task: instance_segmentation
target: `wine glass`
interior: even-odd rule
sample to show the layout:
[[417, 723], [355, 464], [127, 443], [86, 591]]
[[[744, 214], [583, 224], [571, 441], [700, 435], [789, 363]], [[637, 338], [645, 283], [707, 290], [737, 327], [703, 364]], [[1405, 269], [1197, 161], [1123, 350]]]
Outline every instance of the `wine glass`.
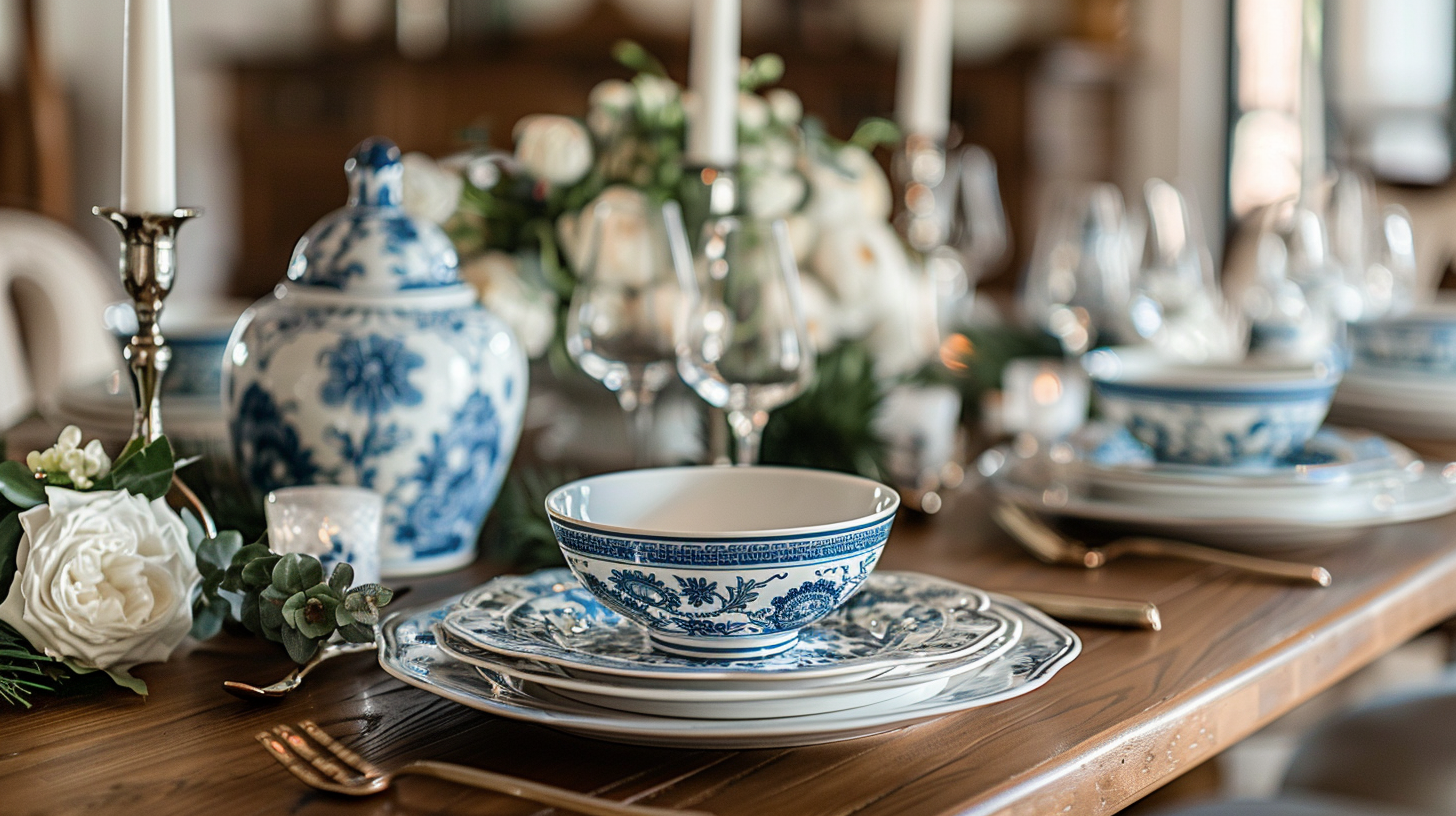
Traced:
[[1052, 212], [1037, 236], [1020, 300], [1028, 317], [1060, 340], [1066, 354], [1077, 355], [1089, 350], [1094, 344], [1119, 341], [1129, 333], [1127, 311], [1137, 247], [1141, 246], [1141, 232], [1129, 218], [1119, 189], [1104, 182], [1057, 196]]
[[800, 298], [798, 273], [784, 223], [729, 216], [711, 218], [704, 226], [700, 247], [692, 261], [687, 260], [686, 240], [676, 243], [675, 251], [684, 299], [678, 330], [677, 358], [679, 374], [706, 402], [725, 411], [736, 442], [736, 463], [742, 466], [757, 463], [762, 433], [772, 410], [796, 398], [813, 379], [815, 362]]
[[620, 195], [604, 195], [591, 207], [587, 251], [569, 307], [565, 335], [566, 349], [579, 368], [614, 392], [628, 419], [637, 464], [648, 463], [653, 407], [657, 393], [671, 380], [674, 355], [674, 321], [681, 293], [672, 255], [672, 230], [682, 231], [676, 202], [669, 202], [661, 209], [652, 207], [643, 195], [624, 192]]

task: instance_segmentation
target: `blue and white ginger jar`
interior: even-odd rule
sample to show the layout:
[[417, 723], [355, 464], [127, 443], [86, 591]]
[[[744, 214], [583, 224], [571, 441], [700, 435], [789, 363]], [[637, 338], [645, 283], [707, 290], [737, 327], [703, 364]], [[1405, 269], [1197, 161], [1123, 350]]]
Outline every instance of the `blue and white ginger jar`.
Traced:
[[519, 438], [528, 388], [526, 357], [509, 327], [478, 304], [473, 290], [459, 280], [457, 255], [446, 233], [434, 223], [411, 217], [400, 208], [403, 168], [397, 146], [377, 136], [359, 144], [345, 163], [350, 193], [348, 205], [321, 219], [297, 243], [284, 282], [245, 312], [233, 331], [226, 355], [223, 391], [237, 467], [261, 499], [268, 491], [285, 486], [319, 483], [359, 485], [385, 496], [381, 556], [385, 576], [434, 573], [472, 562], [479, 530], [499, 491]]

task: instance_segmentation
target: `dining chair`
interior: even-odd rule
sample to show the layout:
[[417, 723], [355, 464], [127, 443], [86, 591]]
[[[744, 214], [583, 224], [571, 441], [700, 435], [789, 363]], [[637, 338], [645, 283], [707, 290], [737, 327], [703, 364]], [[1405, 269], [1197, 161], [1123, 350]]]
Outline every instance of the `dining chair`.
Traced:
[[1392, 693], [1335, 716], [1318, 726], [1302, 740], [1283, 779], [1284, 792], [1343, 796], [1443, 816], [1456, 816], [1456, 673], [1448, 673], [1438, 683], [1418, 689]]
[[49, 218], [27, 211], [0, 208], [0, 428], [10, 427], [38, 407], [53, 404], [64, 387], [102, 379], [118, 367], [118, 346], [103, 326], [102, 315], [107, 303], [120, 298], [119, 284], [109, 281], [115, 274], [88, 243], [74, 232]]

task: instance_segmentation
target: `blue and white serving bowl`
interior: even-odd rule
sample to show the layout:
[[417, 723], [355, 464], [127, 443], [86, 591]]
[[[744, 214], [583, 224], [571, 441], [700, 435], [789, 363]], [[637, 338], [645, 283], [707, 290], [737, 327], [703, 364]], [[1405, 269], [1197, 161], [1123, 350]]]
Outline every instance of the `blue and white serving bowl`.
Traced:
[[1297, 449], [1313, 436], [1327, 413], [1341, 375], [1340, 368], [1325, 362], [1292, 367], [1251, 365], [1192, 365], [1164, 360], [1148, 349], [1106, 349], [1093, 350], [1082, 359], [1097, 392], [1099, 409], [1108, 420], [1125, 425], [1135, 438], [1147, 445], [1159, 461], [1185, 464], [1223, 466], [1278, 460]]
[[[247, 306], [245, 301], [219, 300], [208, 302], [178, 302], [169, 304], [161, 313], [160, 326], [171, 352], [170, 361], [161, 382], [162, 396], [192, 398], [213, 403], [219, 402], [225, 351], [234, 325]], [[124, 349], [138, 327], [133, 305], [129, 301], [113, 303], [104, 312], [104, 324], [117, 340], [119, 352]]]
[[1362, 323], [1351, 323], [1347, 330], [1352, 367], [1377, 373], [1402, 372], [1450, 377], [1456, 375], [1456, 300], [1444, 299], [1419, 307], [1403, 316]]
[[796, 643], [799, 630], [835, 610], [859, 589], [879, 559], [900, 502], [895, 490], [872, 480], [833, 472], [778, 467], [684, 467], [637, 470], [587, 478], [559, 487], [546, 498], [546, 509], [566, 561], [583, 585], [611, 609], [648, 630], [653, 645], [664, 652], [696, 658], [728, 660], [767, 656], [786, 651]]

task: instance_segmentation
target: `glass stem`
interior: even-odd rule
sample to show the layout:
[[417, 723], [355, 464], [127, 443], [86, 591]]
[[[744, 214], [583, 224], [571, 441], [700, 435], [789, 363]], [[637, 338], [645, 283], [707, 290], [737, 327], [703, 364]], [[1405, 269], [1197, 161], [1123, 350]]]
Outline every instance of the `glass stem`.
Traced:
[[617, 392], [619, 403], [626, 414], [633, 453], [635, 466], [646, 467], [652, 464], [651, 446], [654, 423], [654, 411], [656, 392], [645, 385], [643, 376], [635, 376], [629, 385], [625, 386]]
[[758, 464], [763, 430], [768, 420], [768, 413], [764, 411], [745, 412], [741, 411], [729, 411], [728, 420], [735, 436], [735, 463], [741, 466]]

